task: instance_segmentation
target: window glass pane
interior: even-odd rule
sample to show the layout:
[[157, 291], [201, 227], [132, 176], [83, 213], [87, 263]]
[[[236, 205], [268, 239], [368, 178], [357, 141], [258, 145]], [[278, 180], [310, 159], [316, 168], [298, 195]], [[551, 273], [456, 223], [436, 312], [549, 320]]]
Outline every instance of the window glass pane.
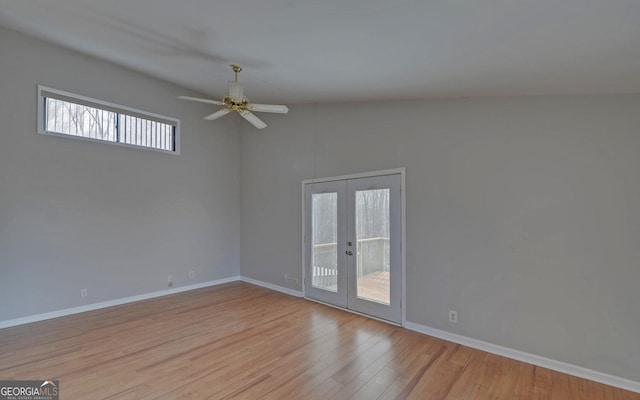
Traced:
[[390, 252], [389, 242], [390, 238], [389, 209], [389, 189], [357, 191], [355, 200], [356, 204], [356, 229], [357, 251], [356, 263], [357, 297], [389, 305], [390, 301]]
[[114, 142], [116, 139], [116, 128], [117, 114], [113, 112], [103, 110], [52, 98], [46, 98], [46, 123], [45, 130], [57, 133], [90, 138]]
[[337, 293], [337, 193], [319, 193], [312, 195], [312, 245], [311, 264], [312, 286]]
[[121, 123], [120, 130], [121, 142], [133, 145], [148, 147], [165, 150], [173, 150], [173, 137], [174, 131], [172, 126], [168, 124], [127, 115], [121, 114]]

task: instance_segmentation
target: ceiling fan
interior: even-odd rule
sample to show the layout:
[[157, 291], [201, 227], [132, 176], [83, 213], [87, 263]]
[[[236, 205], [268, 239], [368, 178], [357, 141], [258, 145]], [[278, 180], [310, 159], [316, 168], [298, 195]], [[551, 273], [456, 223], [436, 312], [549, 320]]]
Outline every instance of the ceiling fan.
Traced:
[[275, 105], [250, 103], [243, 93], [243, 86], [238, 83], [238, 74], [243, 68], [234, 64], [230, 65], [235, 73], [235, 81], [228, 81], [229, 86], [228, 91], [222, 101], [211, 100], [186, 96], [180, 96], [177, 98], [183, 100], [213, 104], [226, 107], [209, 115], [204, 117], [205, 120], [214, 120], [223, 116], [233, 111], [238, 113], [258, 129], [264, 129], [267, 125], [252, 112], [288, 113], [288, 107], [285, 105]]

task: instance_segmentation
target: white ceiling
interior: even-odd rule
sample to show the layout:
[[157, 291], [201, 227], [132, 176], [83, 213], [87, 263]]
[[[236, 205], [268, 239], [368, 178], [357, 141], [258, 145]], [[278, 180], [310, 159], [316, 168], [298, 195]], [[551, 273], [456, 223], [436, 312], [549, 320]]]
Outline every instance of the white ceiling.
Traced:
[[619, 93], [640, 92], [640, 0], [247, 0], [225, 1], [199, 0], [0, 0], [0, 24], [149, 74], [220, 98], [233, 74], [227, 64], [238, 63], [246, 68], [239, 77], [249, 98], [256, 102], [296, 103], [508, 95]]

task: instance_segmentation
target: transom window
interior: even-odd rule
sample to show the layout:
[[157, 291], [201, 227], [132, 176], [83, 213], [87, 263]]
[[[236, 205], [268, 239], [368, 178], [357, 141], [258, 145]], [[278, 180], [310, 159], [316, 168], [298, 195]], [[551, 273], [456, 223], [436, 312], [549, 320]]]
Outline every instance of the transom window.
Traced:
[[130, 108], [38, 85], [38, 133], [84, 139], [178, 154], [179, 150], [179, 120], [172, 118]]

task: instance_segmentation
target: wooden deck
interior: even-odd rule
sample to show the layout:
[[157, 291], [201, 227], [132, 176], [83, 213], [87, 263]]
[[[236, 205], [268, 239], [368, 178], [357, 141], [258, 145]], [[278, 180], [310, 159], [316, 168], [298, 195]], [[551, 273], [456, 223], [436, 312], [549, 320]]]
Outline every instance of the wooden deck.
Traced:
[[373, 272], [358, 278], [357, 291], [358, 298], [359, 297], [389, 305], [390, 300], [390, 273], [380, 271], [378, 272]]
[[[389, 272], [374, 272], [363, 276], [358, 279], [357, 292], [358, 290], [358, 297], [364, 298], [386, 304], [389, 304], [390, 298], [390, 276]], [[337, 285], [331, 285], [324, 288], [334, 292], [337, 290]]]
[[619, 399], [640, 400], [640, 395], [469, 348], [245, 283], [236, 282], [131, 304], [0, 330], [0, 379], [59, 379], [61, 399], [143, 399], [457, 399]]

